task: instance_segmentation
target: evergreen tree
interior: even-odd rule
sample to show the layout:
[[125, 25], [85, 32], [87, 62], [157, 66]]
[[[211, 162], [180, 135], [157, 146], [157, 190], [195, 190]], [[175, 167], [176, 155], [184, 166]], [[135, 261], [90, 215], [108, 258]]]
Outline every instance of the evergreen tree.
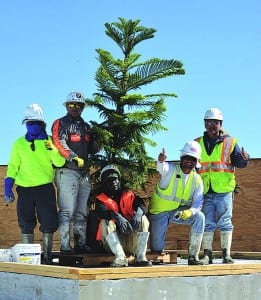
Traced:
[[148, 135], [167, 129], [162, 125], [165, 115], [166, 107], [164, 101], [165, 97], [176, 97], [175, 93], [165, 93], [142, 95], [140, 92], [142, 87], [169, 76], [186, 74], [182, 63], [174, 59], [167, 59], [153, 58], [146, 61], [140, 61], [141, 55], [134, 52], [135, 46], [145, 40], [153, 38], [156, 30], [139, 25], [140, 20], [126, 20], [123, 18], [119, 18], [119, 22], [107, 23], [105, 25], [106, 29], [105, 33], [109, 37], [118, 45], [123, 55], [121, 59], [113, 57], [111, 53], [102, 49], [96, 49], [100, 65], [96, 73], [95, 79], [97, 84], [97, 91], [94, 95], [94, 99], [86, 99], [87, 106], [97, 109], [102, 122], [100, 123], [92, 121], [93, 130], [99, 137], [102, 151], [93, 157], [93, 163], [97, 166], [102, 167], [106, 164], [110, 163], [115, 164], [119, 167], [125, 179], [129, 182], [131, 187], [143, 187], [151, 171], [155, 169], [155, 159], [149, 157], [146, 151], [145, 145], [156, 146], [156, 142], [148, 138]]

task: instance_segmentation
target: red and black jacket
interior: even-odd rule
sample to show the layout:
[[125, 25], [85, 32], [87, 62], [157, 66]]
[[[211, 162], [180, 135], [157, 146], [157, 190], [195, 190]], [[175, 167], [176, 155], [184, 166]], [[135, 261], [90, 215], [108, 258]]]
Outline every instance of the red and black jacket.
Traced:
[[79, 120], [75, 120], [68, 115], [67, 115], [59, 119], [55, 120], [52, 126], [52, 136], [54, 145], [57, 147], [61, 155], [66, 158], [65, 167], [75, 170], [79, 170], [78, 165], [72, 162], [72, 158], [77, 156], [85, 160], [85, 166], [81, 169], [86, 169], [89, 154], [97, 153], [98, 149], [98, 146], [91, 132], [91, 129], [88, 123], [86, 123], [81, 117]]

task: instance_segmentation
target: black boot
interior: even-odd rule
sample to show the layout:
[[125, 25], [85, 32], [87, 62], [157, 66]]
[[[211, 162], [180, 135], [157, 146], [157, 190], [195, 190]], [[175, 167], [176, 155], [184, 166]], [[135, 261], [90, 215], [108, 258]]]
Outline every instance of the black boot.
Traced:
[[75, 254], [83, 254], [92, 253], [93, 251], [93, 249], [85, 243], [86, 244], [83, 244], [79, 241], [81, 241], [81, 237], [80, 235], [74, 234], [74, 250]]
[[53, 237], [53, 233], [43, 233], [43, 253], [42, 264], [51, 265], [52, 263], [52, 253]]
[[188, 258], [188, 265], [203, 265], [203, 263], [199, 260], [196, 259], [194, 255], [189, 255]]
[[22, 234], [22, 243], [25, 244], [30, 244], [34, 243], [34, 234], [32, 233], [28, 234]]
[[202, 259], [201, 260], [202, 264], [205, 265], [211, 264], [213, 263], [212, 258], [212, 251], [208, 250], [209, 249], [204, 249], [204, 255]]

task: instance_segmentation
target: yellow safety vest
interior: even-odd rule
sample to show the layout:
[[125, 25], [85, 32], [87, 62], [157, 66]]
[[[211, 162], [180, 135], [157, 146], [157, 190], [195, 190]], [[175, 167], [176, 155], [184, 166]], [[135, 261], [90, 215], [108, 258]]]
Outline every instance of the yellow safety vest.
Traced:
[[223, 193], [232, 192], [235, 187], [235, 169], [231, 162], [230, 156], [234, 148], [236, 143], [236, 139], [231, 137], [225, 137], [223, 142], [216, 144], [213, 151], [212, 151], [211, 155], [208, 155], [204, 144], [203, 137], [199, 137], [201, 138], [195, 139], [200, 143], [202, 150], [201, 158], [200, 160], [201, 168], [198, 169], [198, 172], [202, 178], [204, 186], [204, 195], [208, 192], [211, 184], [212, 190], [217, 193]]
[[180, 165], [174, 164], [174, 171], [168, 186], [163, 190], [158, 183], [149, 203], [149, 212], [152, 214], [157, 214], [163, 212], [170, 211], [176, 209], [180, 206], [191, 206], [193, 201], [193, 194], [195, 190], [199, 185], [201, 180], [199, 176], [194, 169], [189, 175], [189, 177], [184, 187], [182, 177], [182, 171]]

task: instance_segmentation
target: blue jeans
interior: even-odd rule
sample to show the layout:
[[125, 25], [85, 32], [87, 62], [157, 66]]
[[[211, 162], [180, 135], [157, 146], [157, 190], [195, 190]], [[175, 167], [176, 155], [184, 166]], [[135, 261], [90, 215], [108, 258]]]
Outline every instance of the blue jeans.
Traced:
[[204, 199], [203, 206], [202, 210], [205, 215], [205, 221], [206, 225], [205, 227], [205, 231], [212, 232], [218, 229], [221, 231], [233, 231], [232, 219], [233, 199], [233, 192], [225, 193], [217, 193], [211, 192], [213, 193], [208, 193], [204, 195]]
[[66, 168], [56, 169], [55, 182], [57, 189], [58, 207], [59, 209], [58, 214], [59, 220], [59, 224], [68, 224], [72, 221], [75, 226], [86, 226], [87, 218], [89, 210], [87, 204], [90, 193], [91, 187], [90, 181], [88, 175], [83, 176], [80, 172]]
[[192, 216], [186, 220], [178, 219], [180, 220], [175, 220], [174, 216], [176, 212], [184, 209], [179, 209], [172, 211], [164, 212], [157, 214], [147, 214], [150, 222], [150, 247], [151, 251], [156, 252], [160, 252], [164, 249], [165, 243], [165, 238], [169, 223], [173, 223], [185, 225], [191, 225], [191, 232], [196, 233], [203, 233], [205, 226], [205, 218], [203, 213], [199, 212]]

